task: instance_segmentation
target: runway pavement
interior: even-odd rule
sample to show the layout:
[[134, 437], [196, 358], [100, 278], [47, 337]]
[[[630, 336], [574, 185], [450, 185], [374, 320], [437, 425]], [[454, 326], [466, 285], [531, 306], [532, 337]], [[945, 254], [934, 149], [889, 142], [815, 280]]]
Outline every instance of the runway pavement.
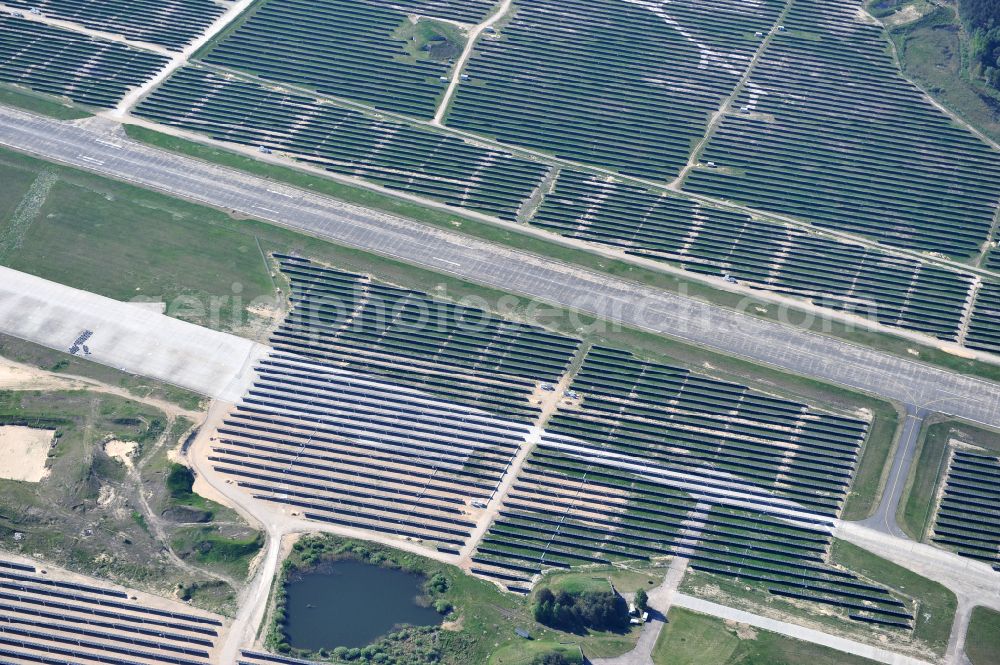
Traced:
[[75, 124], [48, 119], [0, 106], [0, 144], [35, 155], [305, 232], [343, 245], [394, 258], [480, 284], [529, 297], [815, 378], [880, 395], [925, 409], [946, 413], [988, 425], [1000, 426], [1000, 386], [785, 325], [762, 320], [699, 301], [506, 248], [351, 205], [243, 173], [149, 147]]
[[181, 321], [153, 311], [62, 285], [0, 266], [0, 331], [24, 339], [135, 374], [139, 374], [226, 401], [234, 401], [240, 398], [251, 380], [253, 363], [266, 350], [264, 346], [242, 338]]

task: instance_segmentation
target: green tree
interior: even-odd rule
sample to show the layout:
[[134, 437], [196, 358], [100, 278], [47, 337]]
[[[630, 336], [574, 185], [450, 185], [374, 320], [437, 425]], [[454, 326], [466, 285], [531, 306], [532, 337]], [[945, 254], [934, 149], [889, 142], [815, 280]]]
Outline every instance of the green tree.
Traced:
[[572, 665], [572, 662], [561, 653], [554, 652], [550, 653], [537, 655], [532, 661], [532, 665]]

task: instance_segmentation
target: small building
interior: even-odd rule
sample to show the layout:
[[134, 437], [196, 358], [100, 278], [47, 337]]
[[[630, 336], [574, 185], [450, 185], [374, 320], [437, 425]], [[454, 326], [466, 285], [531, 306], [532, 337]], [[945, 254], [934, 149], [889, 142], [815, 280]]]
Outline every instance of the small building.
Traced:
[[531, 639], [530, 633], [526, 630], [521, 628], [515, 628], [516, 635], [524, 639]]

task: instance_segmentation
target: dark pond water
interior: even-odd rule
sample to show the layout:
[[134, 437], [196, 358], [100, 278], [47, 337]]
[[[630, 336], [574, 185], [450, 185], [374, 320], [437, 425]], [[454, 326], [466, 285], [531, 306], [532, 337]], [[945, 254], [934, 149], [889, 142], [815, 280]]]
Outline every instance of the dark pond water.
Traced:
[[441, 615], [432, 608], [419, 606], [415, 601], [421, 595], [425, 578], [419, 575], [347, 560], [332, 563], [319, 570], [300, 576], [286, 585], [286, 632], [290, 646], [297, 648], [315, 650], [340, 646], [363, 647], [402, 624], [417, 626], [436, 625], [442, 621]]

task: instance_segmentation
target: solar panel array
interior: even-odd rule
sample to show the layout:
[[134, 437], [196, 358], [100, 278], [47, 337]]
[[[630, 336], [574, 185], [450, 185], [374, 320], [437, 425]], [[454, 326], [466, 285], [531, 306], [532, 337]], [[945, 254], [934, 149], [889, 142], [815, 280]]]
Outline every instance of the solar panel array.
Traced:
[[114, 107], [130, 88], [139, 86], [167, 64], [167, 57], [136, 49], [117, 43], [99, 40], [78, 33], [17, 17], [0, 14], [0, 81], [22, 85], [38, 92], [66, 97], [75, 102], [100, 107]]
[[719, 168], [693, 170], [683, 187], [690, 191], [739, 201], [763, 210], [798, 216], [821, 226], [868, 235], [891, 245], [938, 252], [963, 259], [978, 252], [989, 233], [1000, 196], [1000, 155], [929, 102], [920, 91], [901, 76], [887, 46], [882, 27], [861, 21], [859, 0], [797, 0], [784, 21], [786, 31], [777, 33], [753, 72], [748, 85], [707, 146], [702, 159], [715, 162]]
[[430, 300], [424, 294], [370, 283], [365, 277], [324, 267], [283, 254], [278, 257], [292, 284], [292, 310], [272, 339], [273, 355], [261, 362], [253, 387], [219, 429], [210, 459], [216, 471], [232, 479], [258, 499], [287, 506], [309, 519], [432, 543], [441, 550], [457, 553], [474, 528], [478, 502], [489, 502], [539, 412], [528, 400], [538, 381], [555, 381], [567, 369], [578, 342], [529, 326], [484, 318], [481, 312]]
[[955, 342], [974, 281], [968, 275], [857, 245], [821, 237], [794, 228], [752, 219], [748, 214], [714, 208], [664, 193], [656, 193], [640, 187], [611, 182], [600, 176], [563, 170], [531, 222], [535, 225], [571, 237], [623, 248], [627, 253], [672, 261], [693, 272], [718, 276], [728, 274], [752, 287], [809, 299], [817, 305], [856, 313], [889, 325], [926, 333]]
[[315, 665], [314, 661], [310, 661], [262, 652], [243, 650], [239, 659], [236, 665], [270, 665], [274, 664], [281, 665]]
[[687, 160], [694, 141], [703, 135], [708, 118], [736, 85], [760, 41], [753, 32], [769, 29], [784, 4], [777, 0], [749, 3], [732, 0], [708, 3], [693, 0], [665, 3], [636, 0], [524, 0], [496, 38], [482, 39], [466, 69], [470, 78], [460, 86], [446, 122], [449, 126], [481, 133], [505, 142], [547, 151], [561, 157], [610, 168], [631, 175], [662, 179], [675, 175]]
[[5, 0], [4, 4], [25, 10], [36, 8], [44, 15], [78, 23], [88, 28], [121, 35], [128, 39], [155, 44], [178, 51], [203, 32], [225, 11], [225, 4], [211, 0]]
[[479, 24], [497, 4], [494, 0], [365, 0], [371, 4], [383, 7], [392, 7], [397, 8], [408, 14], [460, 22], [468, 24]]
[[943, 495], [934, 525], [932, 539], [936, 543], [953, 548], [961, 555], [988, 563], [996, 570], [1000, 572], [1000, 458], [964, 450], [956, 450], [950, 466]]
[[985, 282], [981, 287], [976, 298], [976, 302], [964, 342], [967, 347], [979, 350], [1000, 353], [1000, 284], [993, 282]]
[[517, 158], [503, 151], [474, 146], [455, 138], [384, 120], [379, 120], [302, 95], [271, 90], [255, 82], [242, 81], [195, 68], [183, 68], [140, 104], [135, 114], [164, 124], [207, 134], [215, 139], [251, 146], [263, 146], [294, 155], [299, 160], [341, 174], [367, 179], [393, 189], [401, 190], [512, 220], [523, 202], [539, 186], [549, 167]]
[[687, 370], [638, 359], [623, 351], [596, 347], [591, 350], [572, 387], [584, 400], [578, 407], [561, 407], [505, 500], [498, 516], [473, 557], [475, 573], [501, 582], [511, 590], [527, 592], [537, 574], [547, 569], [668, 555], [689, 556], [695, 569], [761, 584], [773, 594], [842, 608], [851, 618], [889, 627], [910, 627], [913, 616], [908, 606], [883, 588], [824, 562], [831, 542], [831, 528], [848, 488], [868, 426], [864, 421], [822, 412], [806, 405], [756, 392], [740, 385], [695, 374]]
[[321, 93], [365, 103], [379, 108], [426, 118], [432, 117], [445, 87], [440, 78], [449, 74], [450, 64], [429, 59], [416, 59], [409, 55], [404, 41], [393, 34], [409, 20], [406, 12], [393, 8], [389, 2], [374, 3], [363, 0], [267, 0], [238, 27], [202, 58], [204, 62], [248, 72], [270, 81], [303, 86]]
[[48, 665], [94, 665], [99, 663], [113, 665], [208, 665], [223, 624], [217, 617], [193, 611], [179, 604], [172, 610], [158, 609], [144, 604], [126, 592], [97, 581], [86, 583], [71, 581], [64, 574], [39, 570], [34, 566], [0, 559], [0, 661], [21, 664], [38, 663]]

